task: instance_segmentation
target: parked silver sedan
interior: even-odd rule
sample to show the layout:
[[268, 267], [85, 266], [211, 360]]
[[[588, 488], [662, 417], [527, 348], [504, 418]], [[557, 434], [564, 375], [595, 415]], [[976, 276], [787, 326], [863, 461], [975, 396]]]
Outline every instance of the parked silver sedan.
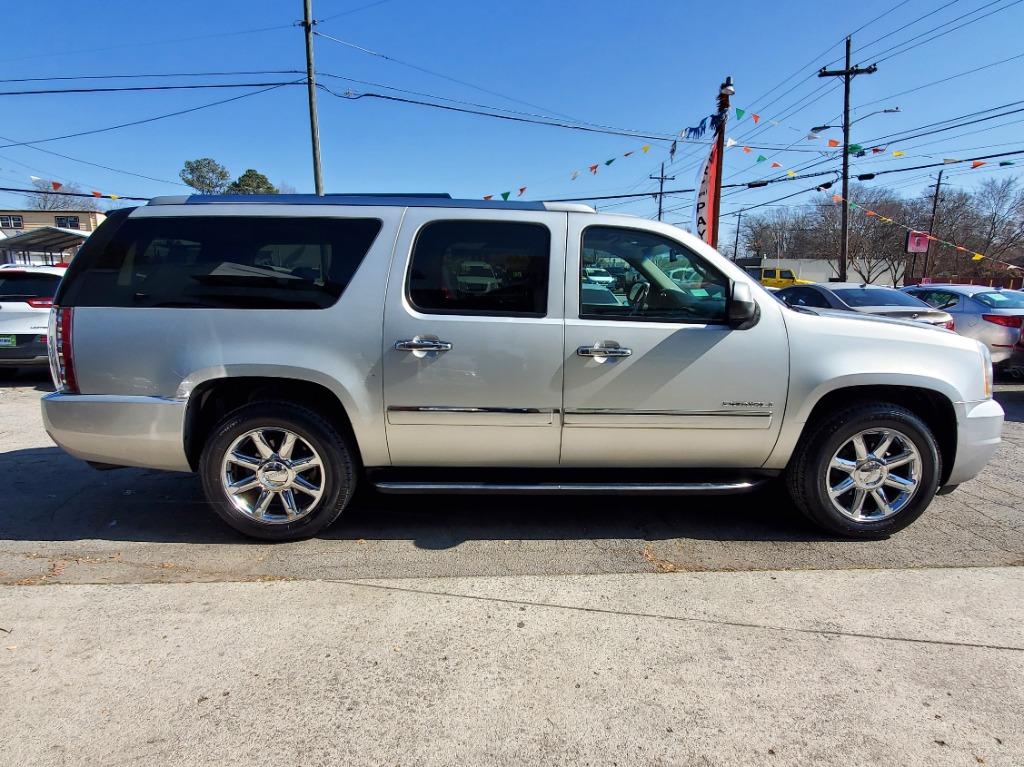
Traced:
[[995, 365], [1002, 367], [1024, 367], [1024, 348], [1021, 344], [1022, 323], [1024, 323], [1024, 292], [974, 285], [929, 284], [905, 287], [903, 291], [940, 310], [948, 312], [953, 317], [957, 333], [979, 340], [987, 345]]
[[792, 286], [779, 290], [776, 296], [789, 306], [842, 310], [912, 321], [953, 329], [953, 318], [945, 311], [936, 309], [921, 300], [893, 288], [860, 283], [829, 283]]

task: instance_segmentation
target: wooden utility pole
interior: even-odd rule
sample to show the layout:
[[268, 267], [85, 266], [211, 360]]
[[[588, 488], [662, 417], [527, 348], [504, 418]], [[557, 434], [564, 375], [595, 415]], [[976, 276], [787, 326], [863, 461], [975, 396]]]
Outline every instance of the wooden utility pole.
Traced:
[[860, 74], [871, 74], [877, 71], [877, 66], [873, 64], [867, 68], [853, 67], [851, 59], [852, 38], [847, 36], [845, 46], [845, 68], [841, 70], [828, 70], [824, 67], [818, 72], [818, 77], [842, 77], [844, 81], [843, 142], [842, 173], [842, 197], [843, 201], [841, 213], [841, 242], [839, 266], [839, 282], [845, 282], [847, 278], [847, 269], [849, 238], [849, 210], [848, 193], [849, 189], [850, 105], [850, 90], [852, 78]]
[[664, 182], [667, 180], [675, 180], [675, 176], [669, 177], [665, 176], [665, 165], [662, 161], [660, 173], [658, 176], [649, 176], [650, 179], [659, 181], [658, 204], [658, 209], [657, 220], [662, 221], [663, 210]]
[[737, 261], [738, 257], [738, 243], [740, 235], [740, 231], [742, 218], [743, 213], [740, 211], [737, 216], [737, 222], [734, 243], [733, 262]]
[[935, 229], [937, 214], [937, 209], [940, 198], [940, 191], [942, 178], [944, 170], [940, 170], [938, 174], [935, 190], [933, 197], [933, 203], [929, 227], [929, 237], [928, 248], [925, 253], [922, 277], [928, 276], [929, 262], [933, 241], [931, 238], [935, 233]]
[[304, 0], [304, 20], [302, 24], [305, 31], [305, 45], [307, 69], [307, 83], [312, 151], [315, 192], [319, 197], [324, 195], [322, 180], [320, 146], [317, 107], [313, 39], [313, 31], [314, 21], [312, 15], [311, 0]]

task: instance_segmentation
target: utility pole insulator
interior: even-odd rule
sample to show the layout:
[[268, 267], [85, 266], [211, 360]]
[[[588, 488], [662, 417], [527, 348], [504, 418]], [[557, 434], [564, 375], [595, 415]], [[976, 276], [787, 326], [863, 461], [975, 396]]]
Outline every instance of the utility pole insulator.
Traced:
[[818, 77], [842, 77], [844, 81], [843, 142], [842, 175], [841, 242], [838, 280], [844, 283], [847, 279], [847, 270], [849, 243], [849, 166], [850, 128], [850, 88], [853, 77], [857, 75], [872, 74], [877, 71], [877, 66], [873, 64], [867, 67], [852, 67], [852, 38], [848, 36], [845, 43], [845, 67], [841, 70], [830, 70], [823, 68], [818, 72]]

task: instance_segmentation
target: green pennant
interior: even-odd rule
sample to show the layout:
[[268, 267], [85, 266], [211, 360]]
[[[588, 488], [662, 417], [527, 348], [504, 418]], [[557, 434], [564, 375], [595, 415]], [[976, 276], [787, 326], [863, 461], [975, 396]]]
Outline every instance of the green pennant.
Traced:
[[854, 154], [858, 152], [863, 151], [862, 145], [856, 144], [852, 144], [848, 146], [847, 152], [850, 154]]
[[1008, 161], [1001, 161], [999, 162], [999, 166], [1011, 166], [1015, 164], [1015, 163], [1016, 162], [1007, 160]]
[[763, 155], [759, 154], [756, 159], [756, 162], [760, 162], [768, 160], [766, 159], [768, 158]]
[[741, 120], [744, 116], [747, 110], [739, 108], [735, 108], [736, 117], [737, 121]]
[[858, 209], [859, 205], [854, 202], [849, 202], [848, 205], [850, 209]]
[[502, 199], [506, 201], [508, 200], [511, 193], [510, 191], [508, 191], [501, 193], [501, 195]]
[[614, 162], [616, 158], [612, 158], [604, 162], [604, 166], [609, 166]]

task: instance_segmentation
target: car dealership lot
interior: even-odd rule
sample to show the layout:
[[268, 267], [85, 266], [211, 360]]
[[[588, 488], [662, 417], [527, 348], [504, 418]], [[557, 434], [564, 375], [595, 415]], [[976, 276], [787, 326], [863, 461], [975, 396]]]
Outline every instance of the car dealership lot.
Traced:
[[50, 386], [44, 375], [24, 376], [0, 385], [0, 475], [7, 478], [0, 511], [0, 671], [10, 690], [0, 703], [0, 733], [13, 764], [353, 763], [761, 764], [1018, 764], [1024, 761], [1021, 621], [1024, 616], [1024, 385], [1003, 383], [997, 395], [1008, 412], [1004, 445], [981, 477], [935, 503], [916, 524], [885, 542], [831, 540], [805, 524], [779, 492], [718, 499], [432, 498], [365, 496], [325, 536], [298, 543], [264, 545], [242, 538], [207, 512], [196, 477], [138, 470], [96, 472], [54, 448], [41, 428], [38, 400]]

